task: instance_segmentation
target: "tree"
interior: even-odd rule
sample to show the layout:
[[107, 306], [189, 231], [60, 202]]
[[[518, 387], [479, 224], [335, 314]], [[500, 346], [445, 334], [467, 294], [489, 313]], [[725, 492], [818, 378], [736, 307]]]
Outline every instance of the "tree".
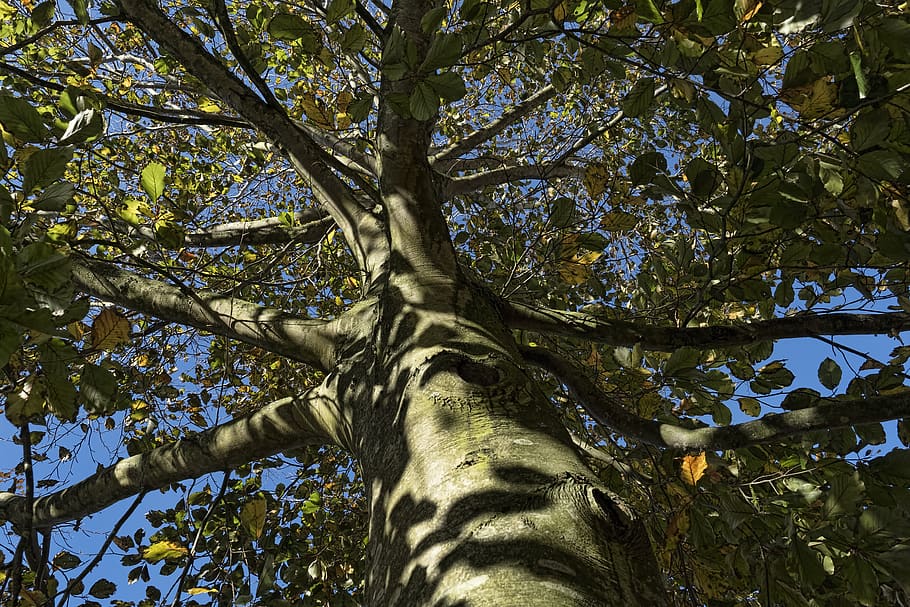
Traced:
[[[406, 606], [559, 605], [892, 605], [910, 602], [910, 450], [871, 450], [887, 440], [882, 421], [908, 446], [910, 402], [901, 333], [910, 328], [910, 147], [910, 18], [905, 4], [848, 0], [504, 1], [166, 2], [0, 2], [0, 57], [3, 185], [0, 189], [0, 360], [5, 370], [4, 411], [22, 454], [0, 499], [0, 517], [19, 540], [4, 555], [2, 593], [10, 604], [65, 604], [71, 597], [108, 598], [127, 580], [173, 575], [178, 587], [167, 595], [152, 583], [143, 602]], [[129, 497], [135, 510], [150, 491], [182, 487], [174, 507], [147, 511], [151, 532], [114, 527], [88, 564], [56, 542], [74, 522]], [[774, 357], [775, 342], [801, 338], [831, 346], [816, 373], [821, 390], [793, 386], [798, 362]], [[101, 456], [76, 447], [100, 434], [113, 449], [112, 464], [67, 480], [63, 462]], [[846, 344], [848, 334], [899, 340], [887, 360]], [[127, 569], [86, 583], [113, 544]]]

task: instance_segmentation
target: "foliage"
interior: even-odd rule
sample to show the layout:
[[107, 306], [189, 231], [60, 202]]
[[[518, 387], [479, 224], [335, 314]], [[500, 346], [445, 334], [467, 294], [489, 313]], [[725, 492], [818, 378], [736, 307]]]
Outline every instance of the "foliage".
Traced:
[[[508, 300], [651, 326], [683, 328], [736, 325], [816, 312], [910, 313], [910, 11], [906, 3], [833, 0], [480, 1], [428, 4], [419, 23], [429, 44], [422, 56], [379, 2], [166, 2], [159, 6], [269, 106], [281, 108], [340, 162], [331, 168], [367, 201], [377, 189], [378, 106], [435, 126], [432, 165], [448, 226], [466, 274]], [[315, 237], [293, 237], [320, 195], [262, 130], [251, 126], [223, 91], [211, 90], [171, 52], [111, 3], [0, 1], [0, 367], [4, 368], [3, 411], [31, 465], [64, 463], [91, 435], [110, 434], [110, 461], [173, 442], [318, 384], [322, 375], [288, 356], [146, 310], [103, 305], [104, 296], [73, 286], [73, 265], [95, 260], [179, 287], [188, 302], [204, 291], [311, 318], [335, 318], [363, 297], [364, 275], [342, 230], [328, 222]], [[905, 448], [880, 455], [887, 436], [880, 423], [858, 424], [740, 448], [691, 453], [659, 448], [581, 414], [562, 383], [541, 372], [537, 378], [575, 437], [588, 444], [603, 481], [645, 519], [677, 604], [890, 605], [910, 602], [910, 462]], [[126, 574], [70, 585], [83, 558], [61, 548], [50, 572], [33, 571], [19, 581], [34, 591], [108, 600], [133, 580], [149, 583], [142, 606], [171, 600], [165, 576], [177, 578], [187, 604], [354, 605], [362, 586], [366, 519], [363, 484], [350, 457], [334, 447], [307, 447], [185, 485], [172, 507], [147, 512], [148, 526], [113, 536]], [[887, 361], [865, 356], [857, 369], [835, 336], [815, 377], [802, 377], [759, 336], [743, 346], [694, 342], [671, 350], [515, 330], [519, 343], [546, 347], [588, 371], [599, 388], [640, 418], [692, 428], [906, 391], [908, 346], [898, 345]], [[286, 239], [206, 244], [216, 225], [278, 218]], [[24, 494], [83, 476], [48, 464], [35, 482], [22, 464], [4, 472]], [[910, 446], [910, 429], [899, 420], [897, 439]]]

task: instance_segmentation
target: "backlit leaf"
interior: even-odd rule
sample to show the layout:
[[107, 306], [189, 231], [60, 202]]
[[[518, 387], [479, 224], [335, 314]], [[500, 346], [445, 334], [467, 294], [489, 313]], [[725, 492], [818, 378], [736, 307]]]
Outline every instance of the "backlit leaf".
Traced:
[[696, 454], [683, 456], [681, 463], [680, 474], [680, 478], [687, 484], [694, 486], [704, 474], [707, 468], [706, 454], [703, 452]]
[[246, 503], [241, 510], [240, 515], [241, 523], [246, 531], [254, 538], [258, 539], [261, 535], [265, 524], [266, 508], [267, 504], [265, 496], [259, 495]]
[[161, 163], [155, 162], [151, 162], [142, 170], [140, 178], [140, 184], [143, 190], [154, 204], [160, 198], [164, 191], [166, 169]]
[[92, 343], [92, 348], [98, 350], [112, 350], [122, 344], [130, 343], [131, 322], [112, 308], [106, 308], [99, 313], [94, 320], [91, 327]]

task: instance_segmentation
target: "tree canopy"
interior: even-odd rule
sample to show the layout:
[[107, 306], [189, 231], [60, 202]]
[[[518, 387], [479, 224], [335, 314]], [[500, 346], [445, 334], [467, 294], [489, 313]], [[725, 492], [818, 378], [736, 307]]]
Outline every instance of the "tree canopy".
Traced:
[[[466, 352], [453, 367], [464, 381], [493, 391], [505, 372], [488, 360], [516, 360], [551, 415], [607, 495], [644, 528], [671, 605], [910, 605], [910, 347], [901, 341], [910, 319], [910, 10], [896, 0], [457, 0], [247, 0], [0, 1], [0, 358], [4, 438], [15, 441], [17, 457], [3, 462], [0, 516], [9, 534], [0, 551], [0, 596], [11, 604], [135, 604], [385, 605], [364, 589], [385, 584], [367, 563], [385, 558], [381, 519], [391, 521], [376, 463], [384, 404], [412, 389], [407, 370], [436, 365], [433, 344]], [[121, 521], [88, 548], [69, 524], [130, 498], [129, 514], [159, 489], [169, 490], [139, 528]], [[774, 354], [781, 341], [801, 339], [827, 344], [831, 355], [808, 363]], [[407, 438], [409, 445], [487, 444], [491, 436], [453, 431], [449, 440]], [[455, 327], [506, 345], [490, 356], [446, 332]], [[434, 389], [426, 393], [454, 417], [471, 402]], [[118, 600], [129, 581], [146, 583], [145, 599]], [[878, 356], [843, 338], [876, 335]], [[420, 448], [407, 461], [433, 459]]]

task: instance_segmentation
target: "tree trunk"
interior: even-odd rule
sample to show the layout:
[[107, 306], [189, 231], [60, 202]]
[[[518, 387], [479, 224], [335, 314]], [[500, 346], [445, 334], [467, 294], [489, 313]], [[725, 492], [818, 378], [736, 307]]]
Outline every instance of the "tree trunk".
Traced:
[[[518, 363], [498, 320], [488, 315], [482, 324], [441, 309], [445, 296], [416, 305], [384, 306], [394, 323], [378, 330], [388, 336], [375, 354], [373, 380], [379, 386], [370, 406], [357, 417], [353, 434], [370, 502], [370, 534], [366, 605], [377, 607], [629, 606], [666, 604], [659, 572], [643, 527], [608, 494], [580, 458], [553, 409]], [[462, 311], [484, 309], [468, 289], [459, 289], [455, 300]]]

